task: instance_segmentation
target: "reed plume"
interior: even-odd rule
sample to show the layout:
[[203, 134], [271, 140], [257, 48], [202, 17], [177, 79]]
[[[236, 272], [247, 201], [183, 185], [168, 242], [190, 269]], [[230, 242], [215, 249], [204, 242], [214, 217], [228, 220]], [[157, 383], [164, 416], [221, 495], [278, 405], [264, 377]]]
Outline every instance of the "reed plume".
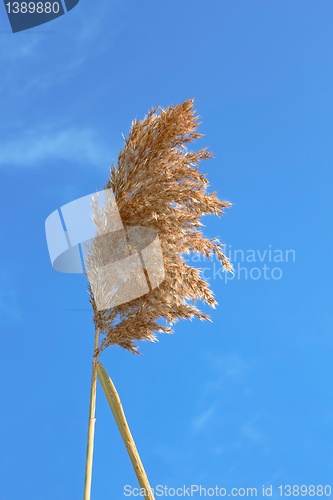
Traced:
[[[187, 150], [187, 144], [203, 136], [196, 131], [199, 123], [193, 107], [195, 101], [191, 99], [180, 104], [163, 109], [153, 108], [142, 121], [134, 121], [124, 147], [119, 155], [118, 164], [110, 166], [110, 177], [103, 189], [113, 192], [112, 196], [105, 194], [105, 206], [100, 206], [97, 194], [94, 200], [94, 220], [96, 228], [96, 236], [87, 249], [85, 259], [86, 275], [89, 281], [88, 289], [93, 310], [93, 321], [95, 325], [95, 340], [88, 435], [85, 491], [84, 500], [90, 500], [92, 460], [95, 418], [96, 376], [98, 376], [124, 441], [145, 497], [150, 500], [154, 499], [149, 483], [125, 418], [118, 394], [98, 358], [104, 349], [111, 345], [118, 345], [134, 354], [139, 354], [137, 342], [143, 340], [156, 341], [158, 332], [173, 333], [171, 326], [178, 320], [196, 317], [203, 321], [211, 319], [197, 308], [196, 301], [201, 300], [213, 308], [217, 303], [207, 283], [200, 275], [200, 270], [188, 265], [184, 257], [192, 252], [202, 254], [208, 259], [215, 255], [226, 271], [232, 271], [232, 266], [223, 252], [223, 246], [216, 238], [207, 240], [200, 229], [203, 225], [200, 219], [203, 215], [214, 214], [220, 216], [231, 203], [217, 199], [215, 192], [207, 195], [208, 179], [199, 170], [199, 161], [212, 158], [212, 154], [205, 148], [193, 153]], [[144, 274], [134, 276], [137, 282], [148, 280], [149, 291], [130, 301], [120, 301], [114, 306], [108, 306], [108, 297], [115, 297], [118, 292], [117, 278], [125, 281], [127, 269], [109, 275], [107, 264], [111, 254], [114, 262], [134, 254], [140, 250], [142, 234], [146, 243], [151, 243], [153, 234], [157, 234], [163, 257], [163, 279], [158, 286], [152, 286], [148, 270], [143, 266]], [[99, 333], [104, 337], [99, 346]], [[97, 306], [100, 302], [107, 305], [103, 308]], [[135, 232], [141, 227], [140, 236]]]
[[[218, 239], [206, 239], [200, 229], [203, 225], [199, 220], [203, 215], [210, 214], [222, 215], [231, 204], [216, 197], [216, 193], [207, 194], [208, 181], [205, 175], [199, 172], [199, 162], [213, 157], [205, 148], [193, 153], [188, 151], [186, 145], [203, 135], [196, 132], [199, 123], [193, 107], [194, 100], [190, 99], [180, 104], [157, 112], [159, 108], [152, 109], [142, 121], [134, 121], [124, 148], [119, 154], [118, 165], [110, 166], [110, 177], [104, 188], [113, 190], [121, 219], [125, 227], [144, 226], [157, 231], [163, 254], [165, 277], [160, 285], [143, 296], [129, 302], [101, 311], [97, 309], [91, 286], [89, 286], [90, 300], [94, 312], [93, 321], [104, 338], [96, 353], [97, 357], [109, 345], [118, 345], [138, 355], [137, 340], [157, 341], [156, 332], [174, 333], [171, 327], [178, 319], [190, 319], [195, 316], [202, 320], [208, 320], [209, 316], [201, 313], [195, 304], [200, 299], [214, 308], [217, 303], [207, 283], [200, 275], [200, 270], [186, 264], [184, 255], [197, 252], [208, 258], [215, 254], [226, 271], [232, 271], [232, 267], [224, 253]], [[87, 275], [91, 277], [101, 265], [100, 254], [104, 244], [97, 237], [91, 245], [86, 260]], [[98, 229], [112, 219], [112, 209], [99, 213], [95, 205], [95, 223]], [[169, 326], [159, 324], [164, 319]]]

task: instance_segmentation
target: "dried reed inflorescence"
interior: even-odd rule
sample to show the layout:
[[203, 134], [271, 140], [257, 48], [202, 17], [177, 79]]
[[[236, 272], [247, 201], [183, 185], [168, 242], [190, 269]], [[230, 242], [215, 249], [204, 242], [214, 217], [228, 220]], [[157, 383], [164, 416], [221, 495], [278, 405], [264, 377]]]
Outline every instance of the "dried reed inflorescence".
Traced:
[[[206, 214], [222, 215], [225, 208], [232, 205], [228, 202], [222, 202], [213, 193], [207, 194], [208, 179], [199, 170], [199, 160], [213, 158], [206, 148], [196, 152], [188, 152], [185, 145], [202, 136], [195, 131], [199, 123], [193, 107], [194, 100], [190, 99], [179, 105], [171, 106], [157, 114], [158, 108], [152, 109], [143, 121], [134, 121], [123, 151], [119, 154], [118, 165], [110, 167], [110, 178], [104, 189], [112, 188], [120, 215], [124, 226], [144, 226], [157, 231], [163, 254], [165, 277], [159, 286], [137, 299], [102, 311], [97, 309], [92, 290], [89, 285], [90, 300], [94, 313], [93, 321], [105, 337], [96, 353], [96, 357], [109, 345], [118, 345], [134, 353], [139, 353], [135, 342], [139, 340], [157, 341], [155, 332], [173, 333], [170, 326], [162, 326], [158, 321], [164, 319], [171, 325], [179, 319], [190, 319], [195, 316], [202, 320], [210, 319], [208, 315], [202, 313], [194, 304], [199, 299], [215, 308], [216, 302], [208, 284], [200, 277], [200, 270], [187, 265], [182, 255], [197, 252], [209, 258], [215, 253], [226, 271], [232, 271], [232, 267], [222, 250], [222, 246], [217, 239], [206, 239], [198, 228], [203, 226], [199, 219]], [[86, 263], [87, 275], [92, 275], [100, 265], [102, 248], [97, 237], [91, 245]], [[107, 223], [108, 213], [106, 208], [103, 216], [95, 210], [95, 222], [97, 227]]]

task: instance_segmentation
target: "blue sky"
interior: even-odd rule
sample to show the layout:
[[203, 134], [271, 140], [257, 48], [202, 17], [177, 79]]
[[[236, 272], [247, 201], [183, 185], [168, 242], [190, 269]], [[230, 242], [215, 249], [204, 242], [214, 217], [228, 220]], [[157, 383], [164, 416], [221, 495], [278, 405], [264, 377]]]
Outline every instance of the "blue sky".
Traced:
[[[64, 204], [102, 188], [108, 177], [108, 165], [116, 159], [134, 118], [142, 119], [151, 107], [165, 107], [193, 97], [202, 122], [199, 129], [204, 135], [192, 148], [208, 146], [215, 156], [201, 165], [214, 192], [234, 204], [222, 218], [205, 217], [205, 233], [226, 243], [228, 251], [241, 250], [233, 263], [246, 269], [226, 283], [212, 263], [196, 263], [204, 268], [219, 305], [211, 314], [213, 322], [178, 322], [174, 335], [159, 335], [159, 343], [141, 343], [142, 356], [136, 357], [116, 347], [107, 349], [100, 358], [116, 386], [151, 485], [220, 487], [231, 488], [257, 487], [259, 497], [263, 487], [273, 486], [273, 497], [279, 497], [279, 485], [333, 485], [332, 324], [331, 304], [332, 192], [332, 26], [333, 4], [326, 0], [266, 0], [137, 2], [81, 0], [72, 11], [46, 25], [11, 35], [4, 5], [0, 10], [1, 106], [0, 176], [1, 180], [0, 343], [1, 410], [0, 500], [64, 500], [82, 498], [93, 342], [93, 326], [84, 276], [59, 274], [52, 269], [46, 245], [44, 222], [49, 214]], [[98, 386], [92, 499], [124, 499], [124, 485], [138, 486], [136, 478], [102, 390]], [[283, 261], [273, 261], [276, 249], [282, 251]], [[256, 261], [245, 260], [249, 250], [255, 251]]]

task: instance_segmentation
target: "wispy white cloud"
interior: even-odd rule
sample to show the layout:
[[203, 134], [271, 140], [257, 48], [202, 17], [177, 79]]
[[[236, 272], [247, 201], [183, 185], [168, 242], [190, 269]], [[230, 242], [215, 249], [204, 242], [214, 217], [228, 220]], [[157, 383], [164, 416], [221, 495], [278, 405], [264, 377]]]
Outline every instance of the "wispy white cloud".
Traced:
[[215, 393], [219, 393], [232, 383], [233, 385], [242, 386], [245, 393], [251, 390], [249, 383], [249, 375], [251, 370], [256, 363], [256, 360], [249, 358], [244, 359], [237, 353], [223, 353], [207, 352], [203, 355], [212, 377], [207, 377], [202, 391], [207, 394]]
[[[0, 82], [0, 87], [17, 96], [58, 86], [64, 82], [68, 83], [72, 78], [77, 78], [79, 67], [84, 71], [88, 62], [95, 60], [98, 55], [108, 53], [119, 33], [127, 25], [120, 14], [116, 12], [120, 2], [117, 0], [113, 2], [105, 2], [96, 9], [94, 4], [80, 2], [72, 11], [44, 25], [25, 31], [17, 33], [13, 36], [5, 34], [1, 37], [1, 43], [0, 60], [5, 62], [4, 70]], [[112, 19], [112, 29], [110, 29], [110, 19]], [[61, 61], [58, 59], [61, 53]], [[41, 61], [43, 70], [41, 72]], [[103, 34], [101, 43], [101, 33]]]
[[197, 432], [205, 428], [206, 426], [209, 422], [215, 410], [215, 404], [208, 409], [203, 412], [192, 420], [191, 425], [194, 431]]
[[172, 446], [169, 444], [160, 443], [155, 445], [152, 449], [152, 453], [157, 457], [162, 459], [165, 463], [173, 465], [176, 463], [182, 464], [187, 463], [191, 455], [190, 451], [183, 448], [182, 447]]
[[242, 435], [249, 440], [254, 443], [266, 443], [266, 438], [263, 432], [258, 427], [258, 426], [254, 424], [261, 418], [261, 414], [258, 413], [252, 418], [247, 422], [241, 426], [240, 430]]
[[39, 167], [44, 163], [51, 160], [62, 160], [74, 162], [84, 165], [100, 167], [104, 168], [108, 165], [115, 159], [110, 148], [103, 143], [95, 130], [87, 128], [82, 129], [73, 127], [63, 130], [54, 131], [50, 130], [44, 132], [38, 128], [24, 135], [20, 134], [16, 140], [10, 139], [0, 145], [0, 165], [2, 168], [15, 166], [32, 168]]
[[224, 372], [227, 377], [238, 380], [242, 378], [247, 368], [246, 364], [244, 360], [240, 358], [240, 355], [232, 354], [227, 357], [223, 359], [217, 359], [217, 366], [221, 367], [221, 369], [223, 365]]
[[249, 361], [242, 359], [238, 353], [228, 353], [218, 354], [210, 352], [205, 356], [212, 370], [220, 376], [231, 379], [239, 381], [243, 379], [249, 367]]
[[[16, 35], [14, 36], [3, 36], [1, 39], [1, 60], [6, 61], [17, 62], [18, 58], [19, 59], [35, 58], [38, 54], [38, 47], [42, 42], [41, 37], [35, 36], [25, 37], [24, 41], [21, 37]], [[10, 30], [10, 27], [7, 28]]]
[[245, 450], [249, 449], [249, 445], [260, 449], [264, 456], [270, 455], [271, 451], [270, 443], [263, 429], [261, 424], [263, 416], [262, 412], [258, 412], [248, 420], [237, 427], [234, 439], [230, 440], [228, 434], [224, 434], [222, 438], [217, 440], [214, 447], [214, 452], [218, 455], [222, 455], [227, 456], [235, 453], [240, 454]]

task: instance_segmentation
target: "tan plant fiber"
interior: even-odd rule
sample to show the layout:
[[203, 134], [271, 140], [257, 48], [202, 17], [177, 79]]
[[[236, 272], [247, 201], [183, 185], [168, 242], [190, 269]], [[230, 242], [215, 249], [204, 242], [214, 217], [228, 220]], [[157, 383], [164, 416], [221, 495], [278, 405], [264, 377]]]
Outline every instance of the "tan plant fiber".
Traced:
[[[210, 320], [209, 316], [201, 313], [195, 304], [200, 299], [213, 308], [217, 303], [207, 283], [201, 276], [201, 270], [187, 265], [184, 256], [193, 252], [203, 254], [207, 259], [215, 254], [226, 271], [232, 271], [232, 266], [223, 252], [223, 245], [216, 239], [206, 239], [200, 229], [204, 225], [199, 221], [203, 215], [212, 214], [220, 216], [231, 203], [218, 200], [215, 193], [207, 194], [208, 181], [205, 174], [199, 172], [199, 161], [212, 158], [212, 154], [205, 148], [195, 152], [188, 151], [186, 145], [203, 135], [195, 131], [200, 123], [193, 109], [194, 99], [189, 99], [178, 105], [171, 106], [158, 112], [159, 108], [152, 109], [142, 121], [134, 121], [124, 147], [120, 152], [117, 165], [110, 166], [110, 177], [104, 189], [112, 189], [124, 228], [141, 225], [156, 230], [163, 254], [165, 277], [160, 285], [139, 298], [99, 312], [90, 284], [88, 288], [94, 313], [93, 320], [104, 339], [95, 353], [96, 358], [109, 345], [118, 345], [134, 354], [139, 354], [136, 342], [142, 340], [157, 341], [156, 332], [173, 333], [171, 327], [159, 324], [162, 319], [170, 325], [180, 319], [191, 319], [195, 316], [201, 320]], [[91, 244], [86, 259], [86, 276], [96, 276], [103, 260], [103, 254], [108, 241], [96, 237]], [[98, 236], [109, 221], [112, 226], [113, 208], [106, 203], [105, 210], [99, 210], [96, 197], [94, 218]], [[129, 254], [133, 250], [127, 243]]]

